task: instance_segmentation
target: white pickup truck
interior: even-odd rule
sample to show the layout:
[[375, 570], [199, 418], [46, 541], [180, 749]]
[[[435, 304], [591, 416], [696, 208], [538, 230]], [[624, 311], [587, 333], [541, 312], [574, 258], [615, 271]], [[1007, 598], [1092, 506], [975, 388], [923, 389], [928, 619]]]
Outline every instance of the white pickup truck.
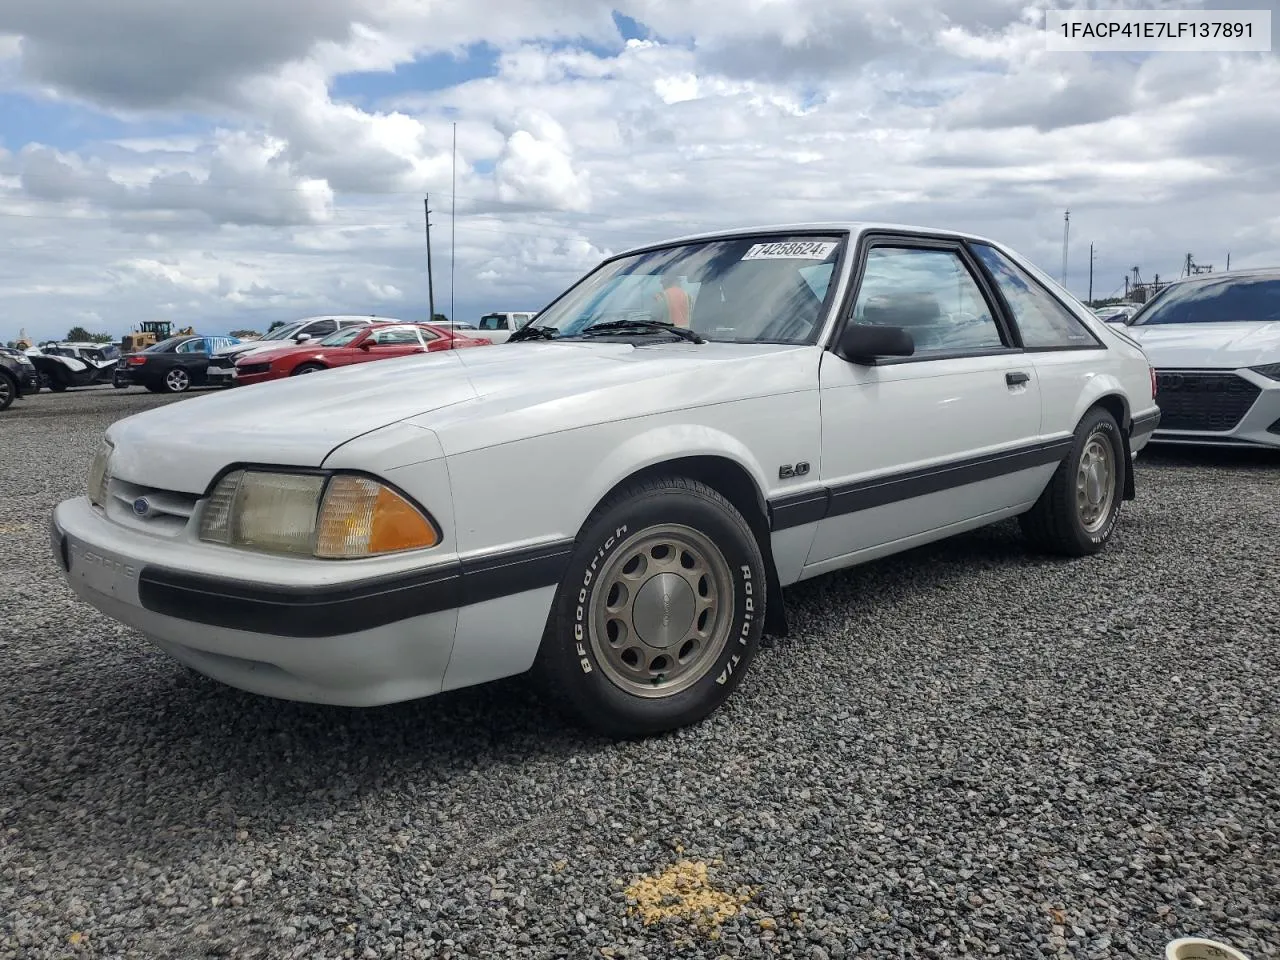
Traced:
[[475, 332], [468, 331], [468, 335], [484, 337], [495, 343], [503, 343], [516, 331], [528, 324], [537, 313], [530, 311], [517, 312], [507, 311], [499, 311], [486, 314], [480, 318]]

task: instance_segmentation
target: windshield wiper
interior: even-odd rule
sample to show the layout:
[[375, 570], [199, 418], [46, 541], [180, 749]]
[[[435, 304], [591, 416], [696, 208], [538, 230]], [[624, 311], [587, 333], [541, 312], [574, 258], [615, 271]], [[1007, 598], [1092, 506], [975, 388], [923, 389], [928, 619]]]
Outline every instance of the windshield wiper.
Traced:
[[549, 327], [536, 327], [531, 324], [529, 324], [524, 327], [514, 332], [507, 340], [508, 343], [529, 339], [539, 338], [549, 340], [554, 339], [558, 336], [555, 330]]
[[695, 332], [689, 329], [677, 327], [671, 324], [652, 320], [630, 319], [622, 319], [591, 324], [581, 330], [578, 335], [585, 336], [595, 331], [604, 332], [633, 328], [659, 330], [671, 333], [682, 339], [701, 344], [708, 342]]

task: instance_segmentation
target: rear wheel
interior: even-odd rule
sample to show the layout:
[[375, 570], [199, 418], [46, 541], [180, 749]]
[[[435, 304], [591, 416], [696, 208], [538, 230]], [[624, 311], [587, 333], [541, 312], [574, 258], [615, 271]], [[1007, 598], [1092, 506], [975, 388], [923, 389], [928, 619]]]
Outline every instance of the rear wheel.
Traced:
[[1078, 427], [1070, 453], [1060, 465], [1034, 507], [1019, 518], [1022, 531], [1034, 547], [1053, 553], [1070, 556], [1081, 556], [1099, 552], [1111, 537], [1118, 519], [1125, 488], [1126, 472], [1123, 443], [1127, 442], [1113, 415], [1104, 409], [1096, 408], [1086, 414]]
[[192, 383], [189, 373], [183, 368], [173, 368], [165, 373], [163, 380], [163, 385], [166, 392], [173, 393], [179, 393], [187, 391]]
[[712, 488], [687, 478], [669, 477], [636, 484], [609, 498], [586, 520], [559, 590], [534, 669], [545, 690], [584, 725], [611, 738], [645, 736], [699, 722], [720, 707], [737, 687], [758, 650], [767, 598], [764, 560], [749, 525], [736, 508]]
[[48, 385], [49, 389], [53, 392], [65, 392], [68, 388], [68, 384], [64, 381], [51, 378]]

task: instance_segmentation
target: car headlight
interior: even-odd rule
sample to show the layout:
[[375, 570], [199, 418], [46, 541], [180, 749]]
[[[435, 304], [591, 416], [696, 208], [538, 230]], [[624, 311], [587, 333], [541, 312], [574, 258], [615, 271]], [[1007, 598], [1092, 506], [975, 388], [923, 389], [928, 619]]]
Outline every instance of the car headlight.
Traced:
[[114, 448], [109, 442], [104, 440], [100, 445], [94, 456], [89, 469], [87, 485], [87, 495], [92, 504], [99, 507], [104, 507], [107, 499], [107, 490], [110, 477], [110, 458]]
[[359, 474], [298, 473], [237, 470], [226, 474], [217, 484], [203, 511], [199, 536], [203, 541], [257, 550], [330, 559], [352, 559], [436, 546], [442, 537], [432, 518], [388, 485]]
[[1251, 367], [1253, 371], [1271, 379], [1280, 381], [1280, 363]]

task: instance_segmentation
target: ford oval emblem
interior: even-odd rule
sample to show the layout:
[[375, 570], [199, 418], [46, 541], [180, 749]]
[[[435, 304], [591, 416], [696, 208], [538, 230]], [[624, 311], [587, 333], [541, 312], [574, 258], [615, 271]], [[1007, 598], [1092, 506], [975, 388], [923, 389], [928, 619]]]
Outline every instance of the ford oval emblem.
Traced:
[[149, 515], [151, 511], [151, 505], [149, 501], [146, 497], [140, 497], [134, 501], [132, 505], [133, 511], [138, 517], [145, 517]]

